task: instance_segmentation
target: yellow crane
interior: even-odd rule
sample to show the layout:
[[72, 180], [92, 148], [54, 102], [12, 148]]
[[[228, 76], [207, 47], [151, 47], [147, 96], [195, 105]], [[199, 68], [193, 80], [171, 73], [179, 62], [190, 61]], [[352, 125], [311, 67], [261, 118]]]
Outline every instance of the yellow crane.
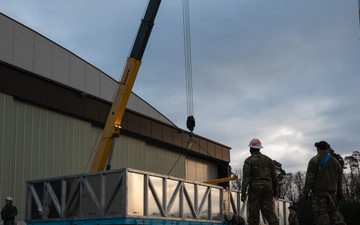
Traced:
[[129, 57], [127, 58], [127, 62], [124, 70], [109, 113], [99, 144], [95, 153], [92, 165], [89, 172], [103, 171], [105, 169], [110, 170], [110, 165], [111, 157], [115, 142], [120, 133], [121, 123], [131, 92], [140, 67], [142, 58], [148, 41], [154, 24], [155, 18], [161, 2], [161, 0], [150, 0], [143, 18], [134, 43]]

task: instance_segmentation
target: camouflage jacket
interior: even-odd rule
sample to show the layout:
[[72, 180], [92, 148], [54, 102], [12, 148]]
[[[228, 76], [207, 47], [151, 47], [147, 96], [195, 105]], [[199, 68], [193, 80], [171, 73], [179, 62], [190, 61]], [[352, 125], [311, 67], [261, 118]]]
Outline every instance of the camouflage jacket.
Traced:
[[18, 211], [16, 206], [11, 204], [10, 205], [6, 205], [2, 208], [1, 215], [1, 216], [4, 221], [7, 220], [14, 220], [16, 215], [18, 214]]
[[321, 151], [309, 161], [306, 174], [305, 184], [303, 192], [304, 196], [308, 196], [311, 189], [313, 193], [321, 191], [332, 192], [339, 194], [343, 193], [342, 192], [342, 175], [343, 171], [341, 166], [337, 159], [331, 156], [326, 164], [320, 169], [319, 168], [322, 163], [326, 157], [328, 153], [327, 151]]
[[298, 216], [297, 218], [297, 213], [294, 211], [290, 210], [290, 213], [288, 219], [289, 225], [299, 225]]
[[248, 186], [266, 186], [276, 192], [277, 186], [277, 177], [273, 161], [271, 158], [259, 152], [255, 152], [245, 160], [243, 168], [243, 179], [241, 192], [243, 195], [247, 193], [246, 192]]

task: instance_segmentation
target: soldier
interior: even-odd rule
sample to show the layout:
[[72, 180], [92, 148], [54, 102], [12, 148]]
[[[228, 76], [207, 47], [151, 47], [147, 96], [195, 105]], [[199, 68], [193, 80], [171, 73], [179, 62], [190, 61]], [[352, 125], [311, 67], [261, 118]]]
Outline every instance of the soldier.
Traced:
[[311, 190], [313, 195], [313, 200], [312, 204], [315, 215], [315, 225], [325, 225], [329, 224], [329, 220], [336, 225], [346, 225], [342, 216], [338, 211], [336, 201], [342, 200], [342, 168], [338, 160], [330, 155], [328, 150], [329, 146], [327, 142], [323, 141], [314, 143], [318, 154], [311, 159], [308, 164], [303, 192], [305, 199], [307, 200]]
[[341, 155], [340, 155], [336, 153], [335, 152], [330, 146], [330, 145], [329, 143], [328, 150], [331, 156], [335, 157], [339, 162], [343, 169], [345, 168], [345, 164], [344, 160]]
[[4, 225], [14, 225], [15, 223], [15, 217], [18, 213], [17, 207], [16, 206], [12, 204], [13, 200], [12, 197], [7, 197], [5, 200], [6, 204], [5, 205], [2, 209], [1, 214], [1, 216], [4, 222]]
[[290, 213], [288, 217], [288, 219], [289, 225], [299, 225], [299, 223], [296, 211], [295, 212], [295, 207], [293, 206], [289, 206], [288, 208]]
[[245, 202], [246, 198], [246, 193], [247, 187], [249, 196], [248, 203], [249, 210], [248, 225], [259, 225], [259, 209], [266, 219], [269, 225], [279, 225], [278, 219], [274, 212], [274, 206], [273, 197], [278, 197], [276, 192], [278, 183], [275, 169], [274, 165], [273, 160], [264, 154], [260, 153], [260, 149], [264, 147], [258, 139], [252, 139], [249, 145], [250, 149], [251, 156], [246, 159], [244, 163], [243, 170], [243, 179], [241, 193], [241, 201]]

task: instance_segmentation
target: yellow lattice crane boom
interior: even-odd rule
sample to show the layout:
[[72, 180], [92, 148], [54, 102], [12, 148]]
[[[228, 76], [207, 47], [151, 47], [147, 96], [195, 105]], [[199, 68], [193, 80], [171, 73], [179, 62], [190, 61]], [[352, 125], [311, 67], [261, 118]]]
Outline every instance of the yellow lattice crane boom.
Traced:
[[95, 153], [92, 165], [89, 172], [103, 171], [107, 167], [106, 169], [110, 169], [111, 154], [115, 140], [120, 135], [121, 122], [135, 81], [140, 67], [142, 58], [148, 41], [154, 24], [155, 18], [161, 2], [161, 0], [150, 0], [143, 18], [134, 43], [132, 49], [130, 56], [127, 58], [127, 62], [117, 89], [114, 100], [109, 113], [99, 144]]

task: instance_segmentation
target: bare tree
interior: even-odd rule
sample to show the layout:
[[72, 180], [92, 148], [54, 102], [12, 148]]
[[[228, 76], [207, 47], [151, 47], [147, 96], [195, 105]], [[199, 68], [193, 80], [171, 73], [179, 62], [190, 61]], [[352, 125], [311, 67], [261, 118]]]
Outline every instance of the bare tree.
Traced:
[[293, 180], [293, 175], [292, 173], [288, 173], [284, 176], [283, 183], [283, 190], [282, 188], [284, 198], [289, 200], [294, 201], [297, 199], [297, 194], [295, 186]]
[[297, 198], [295, 199], [299, 199], [301, 197], [305, 183], [306, 172], [302, 171], [299, 171], [295, 173], [293, 177], [293, 182], [295, 186], [296, 191], [297, 190], [296, 194]]
[[242, 170], [243, 169], [235, 168], [232, 172], [233, 175], [238, 177], [238, 179], [236, 180], [231, 181], [230, 183], [230, 187], [235, 190], [241, 190], [242, 179], [243, 175]]
[[354, 151], [351, 156], [346, 156], [345, 158], [345, 162], [348, 166], [350, 170], [350, 175], [348, 176], [343, 176], [345, 177], [344, 182], [343, 182], [346, 189], [346, 196], [350, 201], [355, 202], [360, 201], [360, 172], [359, 167], [360, 159], [360, 155], [359, 151]]
[[282, 164], [281, 163], [276, 161], [277, 160], [273, 160], [273, 161], [275, 168], [277, 176], [278, 182], [278, 188], [277, 192], [279, 196], [279, 197], [284, 198], [285, 196], [286, 187], [284, 187], [285, 178], [286, 174], [285, 170], [282, 168]]
[[351, 181], [351, 177], [350, 173], [344, 173], [343, 176], [342, 183], [344, 199], [346, 201], [348, 201], [352, 199], [351, 190], [350, 188], [351, 184], [350, 185]]

